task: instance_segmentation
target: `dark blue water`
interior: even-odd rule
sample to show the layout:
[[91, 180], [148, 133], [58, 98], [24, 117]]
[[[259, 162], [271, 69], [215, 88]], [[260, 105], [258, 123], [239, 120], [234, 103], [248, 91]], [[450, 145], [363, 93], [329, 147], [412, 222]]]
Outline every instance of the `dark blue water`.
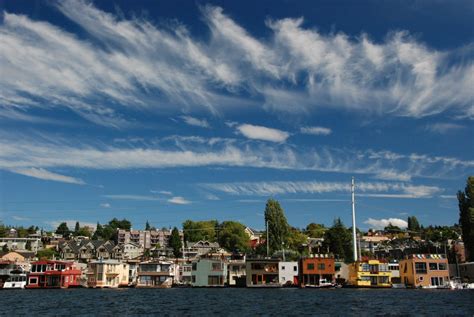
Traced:
[[48, 290], [0, 290], [0, 315], [16, 316], [21, 315], [37, 316], [92, 315], [110, 316], [119, 315], [168, 315], [172, 316], [195, 315], [205, 316], [210, 315], [241, 316], [264, 315], [337, 315], [341, 316], [354, 315], [418, 315], [435, 316], [443, 315], [474, 316], [474, 291], [376, 289], [334, 289], [330, 290], [304, 289], [227, 289], [106, 289], [102, 290], [92, 289]]

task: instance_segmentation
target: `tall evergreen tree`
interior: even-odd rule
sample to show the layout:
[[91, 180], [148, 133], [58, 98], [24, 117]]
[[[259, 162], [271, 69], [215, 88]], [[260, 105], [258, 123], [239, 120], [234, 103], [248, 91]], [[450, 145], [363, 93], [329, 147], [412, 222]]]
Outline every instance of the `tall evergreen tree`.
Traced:
[[266, 204], [265, 213], [265, 220], [268, 224], [269, 247], [271, 253], [282, 249], [283, 243], [287, 243], [290, 227], [288, 223], [283, 210], [280, 205], [278, 201], [273, 199], [269, 199]]
[[151, 227], [148, 221], [149, 220], [146, 221], [145, 230], [149, 231], [150, 229], [151, 231]]
[[64, 237], [65, 237], [69, 236], [70, 232], [69, 228], [68, 227], [66, 222], [62, 222], [57, 228], [55, 232], [56, 234], [60, 234]]
[[419, 232], [420, 230], [420, 225], [416, 217], [414, 216], [410, 216], [412, 217], [408, 217], [407, 223], [408, 223], [407, 229], [410, 231]]
[[466, 257], [468, 261], [474, 261], [474, 176], [469, 176], [467, 180], [467, 184], [464, 192], [459, 191], [457, 195], [458, 200], [459, 204], [460, 216], [459, 222], [462, 230], [462, 237], [464, 242], [466, 253]]
[[179, 233], [179, 231], [175, 226], [172, 231], [168, 242], [170, 248], [171, 247], [173, 249], [173, 253], [176, 258], [180, 257], [182, 254], [182, 242]]
[[92, 237], [93, 240], [97, 240], [102, 239], [103, 235], [103, 229], [102, 225], [98, 222], [97, 223], [96, 229]]
[[78, 221], [77, 221], [75, 225], [74, 234], [75, 235], [77, 236], [79, 233], [80, 229], [80, 225]]
[[346, 262], [350, 262], [352, 259], [352, 237], [351, 230], [345, 227], [345, 226], [339, 217], [334, 222], [332, 227], [328, 229], [325, 233], [324, 238], [324, 246], [328, 248], [330, 252], [334, 254], [336, 257], [345, 259]]

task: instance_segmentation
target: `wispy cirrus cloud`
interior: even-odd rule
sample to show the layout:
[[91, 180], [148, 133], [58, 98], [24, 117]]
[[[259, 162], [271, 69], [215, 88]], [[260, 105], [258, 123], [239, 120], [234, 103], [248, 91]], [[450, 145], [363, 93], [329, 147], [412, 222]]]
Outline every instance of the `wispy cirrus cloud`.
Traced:
[[440, 134], [444, 134], [461, 130], [465, 130], [463, 129], [467, 128], [463, 125], [455, 123], [436, 123], [425, 126], [425, 129], [430, 132]]
[[[72, 111], [97, 124], [122, 127], [130, 122], [122, 112], [122, 107], [126, 107], [129, 113], [149, 110], [155, 107], [171, 109], [181, 113], [204, 108], [215, 114], [240, 99], [241, 104], [263, 100], [263, 108], [287, 113], [308, 112], [321, 107], [336, 108], [375, 114], [421, 117], [446, 112], [470, 118], [474, 118], [474, 93], [471, 87], [474, 80], [473, 46], [469, 45], [452, 51], [439, 51], [427, 46], [404, 31], [390, 32], [382, 42], [374, 42], [365, 33], [355, 38], [341, 32], [325, 34], [305, 25], [304, 18], [267, 19], [266, 24], [271, 32], [269, 37], [258, 39], [232, 19], [220, 7], [206, 6], [201, 7], [203, 20], [212, 34], [208, 39], [194, 38], [185, 26], [177, 22], [162, 23], [158, 26], [144, 18], [126, 18], [99, 10], [91, 2], [68, 0], [53, 3], [62, 14], [85, 31], [80, 37], [46, 21], [37, 21], [23, 15], [4, 12], [0, 27], [0, 62], [3, 68], [0, 83], [1, 116], [31, 119], [30, 109], [39, 108], [46, 110], [61, 108]], [[252, 94], [242, 96], [241, 91], [248, 91]]]
[[119, 200], [123, 200], [142, 201], [159, 201], [163, 200], [159, 198], [154, 196], [141, 195], [129, 194], [109, 194], [107, 195], [103, 195], [102, 197], [110, 199]]
[[250, 139], [256, 140], [260, 140], [274, 142], [285, 142], [289, 136], [288, 132], [272, 128], [248, 124], [243, 124], [236, 127], [237, 130], [244, 136]]
[[35, 178], [45, 180], [61, 182], [73, 184], [84, 185], [85, 183], [84, 181], [78, 178], [73, 177], [51, 172], [43, 168], [27, 167], [29, 168], [16, 168], [9, 170], [17, 174], [18, 174]]
[[367, 150], [363, 151], [325, 147], [295, 147], [282, 143], [268, 143], [257, 141], [242, 141], [231, 139], [182, 138], [170, 140], [166, 138], [149, 143], [142, 142], [138, 145], [128, 144], [109, 146], [102, 143], [72, 143], [64, 139], [37, 138], [33, 139], [19, 135], [11, 136], [3, 134], [0, 140], [0, 169], [22, 173], [27, 176], [48, 178], [52, 180], [79, 183], [83, 180], [48, 174], [47, 169], [64, 168], [78, 168], [108, 170], [115, 169], [192, 167], [207, 166], [267, 168], [286, 170], [304, 170], [334, 173], [364, 174], [387, 180], [407, 181], [415, 177], [443, 178], [467, 172], [474, 167], [474, 161], [468, 161], [450, 157], [432, 156], [413, 153], [403, 154], [386, 151]]
[[[298, 181], [275, 181], [271, 182], [251, 182], [229, 183], [219, 183], [201, 184], [204, 188], [233, 195], [264, 196], [292, 194], [315, 194], [341, 192], [349, 193], [351, 187], [350, 183], [336, 182]], [[356, 184], [357, 195], [364, 197], [379, 197], [402, 198], [430, 198], [435, 194], [441, 192], [441, 188], [435, 186], [415, 185], [400, 183], [376, 182], [361, 182]]]
[[203, 128], [210, 128], [210, 126], [207, 120], [205, 119], [200, 119], [190, 116], [181, 116], [182, 120], [187, 124], [193, 126], [195, 126]]
[[330, 128], [315, 126], [311, 127], [302, 127], [300, 128], [300, 132], [304, 134], [317, 135], [329, 135], [333, 132], [332, 131]]

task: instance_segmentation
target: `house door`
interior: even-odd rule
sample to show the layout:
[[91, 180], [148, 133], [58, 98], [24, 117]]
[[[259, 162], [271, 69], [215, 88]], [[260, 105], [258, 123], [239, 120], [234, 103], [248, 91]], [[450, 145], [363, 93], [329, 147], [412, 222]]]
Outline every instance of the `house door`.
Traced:
[[377, 283], [377, 276], [371, 276], [370, 278], [371, 286], [375, 286], [379, 285]]

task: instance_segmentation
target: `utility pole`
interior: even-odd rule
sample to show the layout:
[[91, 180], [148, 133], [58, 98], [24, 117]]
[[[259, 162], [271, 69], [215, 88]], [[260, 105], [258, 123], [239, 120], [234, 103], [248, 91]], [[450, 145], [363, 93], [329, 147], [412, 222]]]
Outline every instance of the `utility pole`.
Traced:
[[355, 203], [355, 180], [353, 176], [352, 179], [351, 191], [352, 195], [352, 219], [353, 239], [353, 248], [354, 262], [358, 261], [357, 242], [356, 232]]
[[269, 257], [269, 239], [268, 224], [268, 220], [266, 220], [266, 247], [267, 257]]

